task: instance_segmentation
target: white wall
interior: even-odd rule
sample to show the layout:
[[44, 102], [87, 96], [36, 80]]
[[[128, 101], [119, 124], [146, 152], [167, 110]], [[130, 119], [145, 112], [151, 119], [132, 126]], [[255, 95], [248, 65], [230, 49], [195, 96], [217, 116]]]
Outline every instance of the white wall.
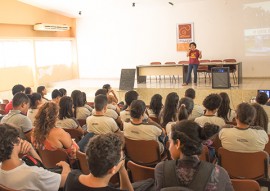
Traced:
[[[109, 0], [105, 2], [88, 3], [92, 10], [77, 21], [78, 57], [81, 78], [119, 78], [121, 69], [124, 68], [134, 68], [138, 65], [146, 65], [153, 61], [160, 61], [163, 63], [167, 61], [173, 61], [186, 60], [185, 53], [176, 51], [176, 27], [177, 23], [194, 22], [195, 38], [198, 48], [202, 51], [204, 59], [214, 59], [235, 58], [243, 63], [243, 73], [244, 77], [265, 77], [269, 76], [268, 71], [270, 56], [245, 56], [244, 33], [244, 21], [243, 10], [242, 12], [244, 0], [198, 0], [188, 1], [174, 0], [174, 6], [169, 5], [167, 1], [136, 1], [136, 6], [132, 8], [130, 0], [122, 0], [117, 1]], [[257, 2], [260, 0], [251, 0], [248, 2]]]

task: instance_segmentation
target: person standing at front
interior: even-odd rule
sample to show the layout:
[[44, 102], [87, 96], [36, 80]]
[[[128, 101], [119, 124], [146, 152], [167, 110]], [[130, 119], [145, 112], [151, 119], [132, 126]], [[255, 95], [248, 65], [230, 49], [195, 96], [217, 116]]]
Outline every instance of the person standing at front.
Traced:
[[181, 84], [184, 86], [188, 85], [188, 84], [190, 81], [192, 69], [193, 69], [194, 77], [194, 85], [197, 85], [197, 71], [199, 63], [200, 63], [198, 59], [201, 59], [202, 57], [202, 52], [196, 49], [196, 44], [195, 42], [191, 42], [189, 45], [190, 48], [188, 52], [187, 53], [187, 57], [189, 57], [188, 73], [186, 79], [185, 83]]

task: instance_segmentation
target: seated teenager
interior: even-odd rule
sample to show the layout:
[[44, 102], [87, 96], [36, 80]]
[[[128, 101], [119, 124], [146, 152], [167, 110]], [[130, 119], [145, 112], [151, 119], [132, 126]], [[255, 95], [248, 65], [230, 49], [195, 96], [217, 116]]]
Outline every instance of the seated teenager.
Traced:
[[58, 116], [58, 107], [55, 103], [51, 102], [47, 102], [41, 106], [38, 113], [37, 113], [35, 122], [34, 123], [35, 128], [34, 128], [31, 141], [36, 148], [50, 150], [65, 149], [70, 158], [72, 159], [76, 158], [76, 152], [79, 148], [77, 144], [73, 141], [68, 133], [61, 128], [57, 128], [55, 124]]
[[73, 101], [74, 115], [74, 117], [77, 119], [86, 119], [89, 115], [90, 117], [91, 113], [88, 109], [84, 107], [85, 103], [85, 101], [83, 99], [83, 95], [81, 91], [79, 90], [74, 90], [73, 92], [72, 90], [71, 97]]
[[266, 113], [268, 117], [268, 121], [270, 121], [270, 107], [267, 105], [265, 104], [267, 103], [269, 99], [268, 95], [264, 92], [258, 92], [257, 96], [256, 97], [256, 103], [260, 104], [262, 106]]
[[31, 95], [33, 92], [31, 88], [32, 87], [26, 87], [24, 93], [27, 95]]
[[[231, 183], [230, 178], [225, 170], [221, 167], [208, 162], [200, 161], [199, 156], [202, 152], [203, 147], [202, 142], [207, 139], [214, 134], [218, 133], [219, 127], [214, 125], [206, 125], [203, 129], [195, 122], [188, 120], [184, 120], [179, 122], [174, 126], [172, 128], [171, 133], [169, 137], [170, 144], [169, 149], [171, 156], [173, 160], [160, 162], [155, 168], [156, 191], [159, 191], [163, 188], [168, 188], [170, 191], [169, 187], [182, 187], [177, 190], [188, 190], [223, 191], [232, 191], [234, 190]], [[199, 173], [201, 172], [208, 172], [206, 173]], [[169, 181], [174, 180], [176, 181]]]
[[162, 145], [164, 144], [159, 141], [159, 136], [161, 136], [163, 132], [163, 129], [150, 122], [143, 122], [144, 116], [146, 110], [146, 106], [144, 102], [141, 100], [133, 100], [130, 107], [130, 112], [131, 118], [130, 122], [124, 122], [124, 136], [128, 138], [128, 139], [137, 140], [153, 140], [157, 141], [159, 145], [160, 152], [161, 154], [164, 150], [164, 146]]
[[[196, 118], [204, 115], [204, 107], [198, 104], [197, 104], [194, 102], [194, 107], [191, 115], [190, 115], [189, 119], [194, 120]], [[190, 98], [194, 101], [195, 100], [196, 96], [196, 93], [194, 89], [192, 88], [188, 88], [185, 92], [185, 93], [184, 97], [189, 98]]]
[[111, 99], [112, 101], [113, 102], [117, 104], [118, 103], [118, 99], [114, 91], [110, 85], [111, 84], [104, 84], [103, 87], [103, 89], [106, 89], [107, 93], [108, 100]]
[[236, 114], [235, 111], [230, 108], [230, 100], [228, 94], [225, 92], [221, 92], [219, 95], [221, 96], [222, 100], [221, 104], [217, 112], [217, 116], [222, 118], [227, 122], [235, 122], [235, 118]]
[[263, 128], [264, 127], [256, 126], [250, 126], [253, 122], [256, 112], [255, 108], [250, 105], [251, 104], [246, 103], [242, 103], [237, 106], [236, 113], [236, 120], [237, 126], [227, 126], [220, 131], [219, 136], [222, 146], [223, 147], [228, 150], [238, 152], [252, 152], [263, 151], [265, 147], [265, 144], [267, 144], [269, 140], [268, 141], [268, 136], [266, 132]]
[[15, 128], [7, 124], [0, 124], [0, 184], [5, 186], [11, 189], [18, 190], [32, 190], [53, 191], [57, 191], [59, 188], [64, 186], [67, 176], [70, 171], [70, 167], [66, 162], [62, 161], [57, 164], [63, 168], [61, 174], [57, 174], [36, 166], [29, 166], [24, 163], [19, 157], [19, 155], [26, 154], [30, 155], [35, 158], [41, 160], [39, 156], [34, 149], [30, 143], [25, 140], [19, 139], [19, 131]]
[[[15, 94], [21, 92], [19, 93], [23, 93], [25, 91], [25, 87], [23, 85], [19, 84], [18, 84], [14, 86], [13, 85], [12, 91], [12, 95], [15, 96]], [[13, 105], [12, 105], [13, 103], [12, 102], [14, 101], [10, 100], [9, 102], [5, 107], [5, 112], [6, 114], [10, 112], [9, 111], [13, 109]]]
[[51, 94], [52, 100], [51, 101], [57, 104], [58, 106], [60, 101], [60, 100], [63, 95], [58, 89], [54, 89]]
[[203, 105], [206, 109], [205, 113], [203, 116], [195, 118], [195, 122], [197, 122], [200, 126], [204, 126], [205, 123], [208, 123], [217, 125], [221, 128], [226, 125], [224, 119], [216, 116], [216, 112], [217, 112], [221, 104], [222, 99], [220, 95], [216, 94], [210, 94], [204, 99], [203, 104]]
[[62, 94], [62, 96], [67, 96], [67, 90], [64, 88], [60, 88], [59, 90]]
[[[125, 156], [122, 150], [124, 145], [123, 141], [121, 139], [117, 134], [110, 133], [108, 134], [101, 135], [94, 137], [96, 138], [91, 139], [87, 147], [86, 154], [87, 155], [89, 168], [91, 173], [87, 175], [83, 175], [80, 170], [75, 170], [70, 173], [67, 178], [66, 184], [64, 188], [65, 191], [111, 191], [124, 190], [133, 191], [132, 186], [128, 177], [128, 174], [125, 168]], [[113, 188], [108, 186], [110, 179], [115, 173], [119, 172], [120, 180], [120, 189]]]
[[160, 94], [156, 94], [152, 96], [151, 99], [149, 109], [147, 109], [147, 111], [150, 117], [153, 117], [158, 118], [160, 112], [163, 106], [162, 101], [162, 96]]
[[47, 90], [45, 86], [39, 86], [37, 89], [37, 93], [40, 93], [42, 97], [42, 104], [43, 104], [49, 101], [45, 96], [46, 94], [47, 96]]
[[120, 130], [116, 123], [112, 118], [105, 116], [105, 115], [107, 108], [107, 96], [103, 95], [97, 95], [95, 98], [94, 103], [95, 101], [95, 113], [91, 116], [90, 116], [86, 119], [87, 129], [88, 127], [87, 131], [91, 133], [98, 134], [115, 133], [120, 131]]
[[269, 131], [270, 126], [269, 124], [269, 120], [266, 112], [262, 106], [260, 104], [256, 103], [252, 103], [251, 105], [255, 108], [256, 112], [255, 117], [251, 125], [254, 126], [259, 126], [263, 128], [266, 132], [267, 134]]
[[[194, 105], [194, 103], [192, 99], [187, 97], [186, 97], [179, 99], [178, 116], [178, 121], [184, 120], [189, 118], [191, 116]], [[167, 123], [166, 128], [166, 132], [168, 136], [170, 134], [172, 125], [176, 124], [176, 122], [171, 122]]]
[[32, 124], [34, 124], [35, 117], [39, 109], [39, 108], [42, 104], [42, 100], [41, 100], [42, 98], [40, 94], [38, 93], [32, 93], [31, 95], [29, 94], [28, 96], [30, 100], [30, 107], [27, 113], [27, 117], [31, 120]]
[[9, 113], [2, 118], [1, 123], [6, 123], [14, 125], [15, 127], [19, 129], [21, 138], [26, 139], [25, 134], [30, 133], [32, 129], [32, 123], [31, 121], [26, 115], [29, 108], [29, 105], [30, 101], [27, 95], [23, 93], [19, 92], [20, 93], [15, 94], [12, 101], [13, 109], [9, 111]]
[[86, 108], [92, 113], [93, 108], [89, 105], [88, 105], [87, 101], [86, 94], [85, 92], [82, 92], [83, 98], [83, 102], [85, 103], [84, 106]]

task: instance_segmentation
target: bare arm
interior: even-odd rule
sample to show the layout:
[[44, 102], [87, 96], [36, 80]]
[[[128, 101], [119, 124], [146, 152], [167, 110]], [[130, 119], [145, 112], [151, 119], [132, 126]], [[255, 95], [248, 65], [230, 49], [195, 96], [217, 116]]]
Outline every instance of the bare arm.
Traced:
[[66, 180], [68, 175], [71, 170], [69, 164], [63, 161], [61, 161], [55, 165], [62, 167], [61, 180], [60, 186], [61, 188], [64, 187]]
[[29, 144], [29, 142], [25, 140], [21, 140], [21, 148], [20, 153], [23, 154], [29, 154], [35, 158], [41, 161], [42, 161], [40, 157], [35, 150], [31, 144], [30, 142]]
[[191, 49], [190, 51], [190, 48], [187, 52], [187, 57], [189, 57]]
[[128, 176], [127, 170], [125, 169], [124, 165], [120, 168], [119, 172], [120, 178], [120, 189], [126, 190], [125, 189], [129, 191], [134, 191], [134, 190]]

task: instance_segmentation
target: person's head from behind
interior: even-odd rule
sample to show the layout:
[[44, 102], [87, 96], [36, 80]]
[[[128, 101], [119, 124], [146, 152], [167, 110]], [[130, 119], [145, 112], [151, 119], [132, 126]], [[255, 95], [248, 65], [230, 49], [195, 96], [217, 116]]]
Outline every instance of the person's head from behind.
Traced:
[[74, 90], [73, 92], [72, 90], [71, 97], [73, 101], [74, 108], [79, 107], [83, 107], [85, 104], [83, 98], [82, 92], [79, 90]]
[[67, 90], [63, 88], [60, 88], [59, 91], [63, 94], [61, 95], [66, 96], [67, 94]]
[[195, 94], [196, 96], [195, 90], [192, 88], [188, 88], [185, 92], [185, 97], [188, 97], [192, 99], [195, 99]]
[[16, 93], [13, 98], [12, 105], [14, 110], [20, 110], [22, 114], [27, 114], [27, 112], [29, 108], [30, 104], [30, 100], [26, 94], [24, 93], [18, 92], [20, 93]]
[[156, 116], [158, 116], [163, 106], [162, 101], [162, 96], [160, 94], [156, 94], [154, 95], [153, 95], [151, 99], [149, 108], [153, 111]]
[[245, 125], [250, 125], [253, 121], [255, 117], [256, 113], [256, 111], [254, 107], [247, 103], [242, 103], [238, 105], [236, 111], [236, 121], [238, 126], [240, 124], [238, 124], [239, 122]]
[[83, 101], [86, 105], [87, 103], [87, 97], [85, 92], [82, 92]]
[[95, 106], [95, 110], [98, 111], [102, 111], [106, 112], [107, 102], [108, 104], [107, 97], [107, 96], [99, 94], [99, 95], [96, 96], [94, 100]]
[[12, 153], [15, 146], [16, 148], [16, 145], [20, 144], [19, 131], [18, 129], [8, 124], [3, 123], [5, 124], [0, 124], [0, 162], [3, 162], [10, 159], [12, 157]]
[[251, 124], [251, 125], [263, 127], [266, 132], [268, 132], [268, 117], [266, 112], [262, 106], [260, 104], [256, 103], [252, 103], [251, 105], [255, 108], [256, 112], [256, 114], [254, 120]]
[[95, 96], [99, 95], [103, 95], [107, 96], [107, 90], [105, 89], [99, 89], [95, 92]]
[[111, 88], [110, 84], [105, 84], [102, 86], [104, 87], [102, 88], [107, 90], [107, 93], [109, 93], [111, 89]]
[[213, 111], [218, 111], [216, 110], [220, 107], [222, 99], [220, 95], [218, 94], [217, 94], [214, 93], [209, 95], [204, 99], [203, 104], [203, 105], [207, 110], [211, 111], [215, 112]]
[[146, 107], [145, 103], [141, 100], [136, 100], [132, 101], [132, 102], [130, 106], [130, 115], [132, 119], [142, 119], [144, 115], [146, 108]]
[[30, 95], [33, 93], [31, 87], [26, 87], [25, 90], [25, 94]]
[[63, 96], [61, 92], [57, 89], [54, 89], [51, 94], [52, 100], [54, 102], [57, 104], [59, 104], [59, 102], [62, 96]]
[[46, 90], [45, 86], [41, 86], [37, 87], [37, 93], [40, 93], [42, 96], [43, 98], [47, 93], [47, 88]]
[[258, 93], [256, 97], [256, 101], [258, 104], [265, 105], [267, 103], [268, 99], [269, 99], [267, 94], [264, 92], [258, 92]]
[[167, 123], [172, 121], [172, 119], [177, 120], [176, 118], [177, 106], [179, 101], [179, 97], [176, 92], [172, 92], [168, 94], [166, 98], [164, 107], [163, 122], [161, 125], [164, 127], [168, 124]]
[[230, 110], [230, 100], [228, 94], [226, 92], [222, 92], [218, 95], [220, 95], [222, 99], [221, 104], [217, 112], [217, 114], [218, 116], [224, 118], [227, 122], [228, 120], [228, 113]]
[[180, 121], [185, 119], [189, 119], [188, 118], [191, 114], [194, 107], [194, 103], [192, 99], [187, 97], [184, 97], [179, 100], [178, 116], [178, 120]]
[[196, 49], [197, 46], [195, 42], [191, 42], [189, 45], [189, 48], [192, 50]]
[[38, 145], [42, 145], [52, 128], [54, 128], [58, 117], [59, 108], [58, 107], [55, 103], [51, 102], [46, 102], [40, 107], [38, 112], [35, 117], [34, 126], [35, 126], [33, 134], [36, 143], [38, 143]]
[[123, 143], [123, 142], [120, 136], [116, 134], [112, 133], [108, 133], [108, 134], [99, 135], [91, 139], [90, 140], [87, 146], [86, 150], [86, 154], [88, 158], [88, 163], [90, 171], [91, 174], [95, 177], [99, 178], [103, 178], [107, 176], [112, 176], [119, 171], [120, 167], [124, 164], [124, 155], [122, 151]]
[[202, 153], [202, 149], [203, 147], [202, 142], [208, 139], [219, 132], [219, 127], [215, 125], [211, 124], [205, 124], [203, 128], [199, 126], [196, 122], [189, 120], [183, 120], [179, 122], [172, 126], [170, 138], [170, 144], [169, 148], [171, 155], [173, 159], [177, 159], [180, 157], [181, 153], [186, 156], [199, 155]]
[[73, 116], [73, 110], [72, 112], [73, 103], [71, 97], [67, 96], [63, 96], [60, 101], [59, 104], [59, 119], [62, 120], [65, 118], [72, 118]]
[[128, 106], [130, 106], [133, 100], [137, 100], [139, 96], [139, 95], [136, 91], [132, 90], [131, 90], [125, 93], [125, 101]]
[[40, 105], [42, 103], [42, 99], [41, 94], [37, 93], [33, 93], [30, 95], [31, 94], [26, 95], [29, 97], [30, 101], [30, 108], [32, 109], [36, 109], [38, 105]]
[[13, 96], [17, 93], [21, 92], [22, 94], [25, 90], [25, 87], [23, 85], [19, 84], [18, 84], [14, 86], [13, 86], [12, 90], [12, 94]]

